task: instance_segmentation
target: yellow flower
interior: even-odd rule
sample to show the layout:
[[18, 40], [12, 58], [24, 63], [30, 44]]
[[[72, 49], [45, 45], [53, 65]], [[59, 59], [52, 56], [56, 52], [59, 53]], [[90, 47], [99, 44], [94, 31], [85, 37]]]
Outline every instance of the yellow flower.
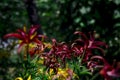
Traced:
[[57, 74], [52, 74], [54, 73], [52, 68], [51, 70], [50, 68], [49, 76], [49, 80], [57, 80], [55, 79], [59, 80], [63, 80], [75, 78], [79, 79], [79, 77], [74, 73], [72, 69], [68, 68], [63, 68], [65, 69], [59, 68], [58, 67], [58, 71]]
[[46, 43], [44, 42], [45, 47], [50, 49], [52, 46], [50, 43]]
[[49, 79], [52, 80], [56, 79], [61, 80], [66, 80], [69, 75], [67, 71], [67, 69], [58, 68], [58, 73], [54, 75], [53, 76], [53, 72], [54, 74], [53, 69], [50, 69], [49, 74]]
[[[23, 78], [22, 77], [18, 77], [14, 80], [23, 80]], [[28, 80], [32, 80], [31, 75], [26, 79]]]
[[29, 46], [29, 48], [32, 48], [37, 47], [37, 44], [35, 43], [30, 43]]
[[43, 68], [41, 68], [37, 70], [37, 74], [43, 74]]
[[18, 77], [14, 80], [23, 80], [23, 78], [22, 77]]
[[31, 75], [30, 75], [27, 80], [32, 80], [31, 77]]
[[44, 58], [42, 56], [38, 61], [37, 63], [39, 64], [43, 64], [44, 62]]

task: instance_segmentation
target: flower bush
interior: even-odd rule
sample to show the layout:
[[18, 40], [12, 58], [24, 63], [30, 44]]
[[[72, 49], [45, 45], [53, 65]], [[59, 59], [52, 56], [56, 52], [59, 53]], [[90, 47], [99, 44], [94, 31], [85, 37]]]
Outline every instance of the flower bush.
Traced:
[[90, 32], [87, 34], [84, 33], [79, 31], [77, 31], [73, 34], [78, 38], [76, 38], [72, 41], [73, 40], [66, 42], [59, 42], [55, 39], [50, 39], [52, 40], [48, 41], [47, 37], [44, 35], [37, 34], [38, 25], [37, 27], [37, 25], [29, 27], [31, 28], [29, 30], [28, 32], [25, 27], [23, 29], [19, 29], [18, 28], [17, 33], [10, 33], [5, 35], [4, 37], [5, 39], [10, 38], [17, 38], [19, 41], [18, 53], [20, 54], [21, 52], [22, 57], [20, 57], [22, 61], [22, 63], [21, 61], [22, 67], [17, 69], [19, 69], [19, 71], [15, 80], [96, 80], [99, 76], [99, 80], [110, 80], [119, 79], [120, 77], [120, 63], [114, 61], [113, 64], [111, 64], [104, 58], [105, 53], [104, 49], [108, 47], [108, 45], [101, 41], [97, 41], [95, 37], [96, 32]]

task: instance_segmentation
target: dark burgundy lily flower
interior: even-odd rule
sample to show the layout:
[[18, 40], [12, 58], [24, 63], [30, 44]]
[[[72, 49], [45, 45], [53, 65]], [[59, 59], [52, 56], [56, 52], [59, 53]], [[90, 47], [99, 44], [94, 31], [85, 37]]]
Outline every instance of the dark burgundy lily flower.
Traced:
[[82, 55], [84, 51], [84, 47], [80, 44], [76, 43], [73, 43], [71, 47], [71, 49], [74, 53], [75, 58], [76, 57]]
[[100, 74], [106, 79], [104, 80], [112, 80], [111, 76], [110, 76], [106, 73], [110, 71], [114, 68], [112, 66], [108, 65], [105, 64], [103, 68], [100, 70]]
[[[94, 67], [96, 67], [96, 68], [101, 68], [100, 73], [105, 78], [105, 80], [112, 80], [112, 77], [116, 77], [117, 78], [117, 77], [120, 77], [120, 66], [116, 68], [116, 67], [114, 67], [107, 62], [104, 58], [100, 56], [93, 56], [93, 57], [91, 57], [91, 60], [95, 60], [91, 62], [95, 62], [92, 64], [93, 67], [93, 64], [94, 64]], [[99, 64], [96, 60], [93, 59], [97, 59], [103, 62], [103, 65]], [[88, 65], [91, 66], [91, 65]], [[95, 63], [95, 64], [94, 64]]]
[[23, 45], [25, 44], [29, 44], [33, 42], [38, 44], [42, 44], [42, 42], [37, 38], [42, 38], [46, 37], [42, 35], [38, 35], [36, 31], [38, 28], [38, 26], [36, 25], [33, 26], [32, 25], [30, 29], [27, 33], [25, 26], [23, 29], [19, 29], [18, 28], [17, 33], [10, 33], [5, 35], [4, 38], [6, 39], [7, 38], [11, 38], [11, 37], [19, 39], [21, 41], [18, 48], [18, 54], [20, 52]]
[[67, 44], [63, 42], [61, 43], [56, 43], [58, 42], [54, 39], [52, 39], [53, 44], [51, 49], [48, 54], [48, 55], [52, 55], [53, 54], [57, 57], [61, 59], [63, 61], [68, 58], [69, 60], [71, 57], [71, 52]]
[[114, 77], [120, 77], [120, 62], [118, 62], [116, 68], [112, 69], [112, 70], [107, 72], [108, 75]]
[[107, 46], [104, 42], [100, 41], [96, 41], [94, 35], [95, 37], [95, 31], [92, 35], [92, 33], [89, 33], [90, 35], [89, 34], [90, 38], [89, 38], [82, 32], [77, 31], [73, 34], [77, 34], [81, 35], [81, 39], [78, 39], [74, 41], [76, 42], [77, 41], [82, 43], [84, 45], [81, 45], [85, 47], [83, 48], [94, 49], [98, 49], [103, 52], [105, 51], [101, 48], [99, 47], [104, 46], [107, 48]]
[[89, 59], [92, 55], [92, 51], [93, 49], [97, 49], [101, 51], [103, 54], [104, 52], [104, 50], [100, 47], [103, 46], [107, 47], [107, 46], [104, 42], [100, 41], [96, 41], [94, 35], [95, 35], [95, 31], [92, 35], [92, 33], [89, 33], [90, 35], [89, 34], [90, 38], [89, 38], [82, 32], [77, 31], [73, 34], [77, 34], [81, 36], [82, 37], [74, 41], [74, 43], [72, 45], [72, 50], [75, 54], [75, 55], [79, 56], [77, 55], [82, 56], [84, 52], [84, 56], [83, 61], [85, 61], [89, 60]]

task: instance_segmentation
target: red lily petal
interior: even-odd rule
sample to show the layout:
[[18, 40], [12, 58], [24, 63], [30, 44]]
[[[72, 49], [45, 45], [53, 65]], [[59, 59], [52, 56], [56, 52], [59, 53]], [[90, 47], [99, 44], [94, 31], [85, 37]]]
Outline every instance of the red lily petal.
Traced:
[[96, 59], [102, 60], [105, 65], [110, 65], [108, 63], [103, 57], [99, 56], [93, 56], [92, 55], [91, 60]]
[[112, 69], [108, 66], [107, 66], [103, 67], [103, 68], [104, 69], [100, 70], [100, 74], [106, 79], [104, 80], [112, 80], [110, 76], [107, 75], [108, 70], [106, 69]]
[[23, 29], [18, 29], [17, 32], [18, 32], [23, 36], [21, 37], [26, 38], [26, 34], [27, 36], [26, 31], [25, 33]]
[[33, 40], [35, 43], [42, 44], [42, 43], [39, 39], [35, 39]]
[[100, 50], [103, 54], [104, 55], [105, 55], [105, 51], [101, 48], [96, 46], [91, 46], [90, 49], [96, 49]]
[[112, 71], [108, 71], [107, 74], [108, 76], [115, 77], [120, 77], [120, 71], [119, 73], [117, 69], [113, 69]]
[[109, 46], [104, 43], [105, 42], [98, 41], [94, 41], [93, 45], [100, 46], [105, 46], [107, 48]]
[[34, 34], [36, 30], [37, 30], [39, 26], [37, 25], [35, 25], [31, 27], [29, 31], [30, 36], [31, 35]]
[[34, 25], [32, 25], [28, 33], [28, 38], [30, 39], [31, 36], [35, 33], [38, 28], [38, 26], [36, 25], [32, 26]]
[[47, 38], [47, 36], [43, 35], [38, 35], [38, 38]]
[[73, 34], [77, 34], [81, 35], [81, 36], [84, 40], [88, 40], [87, 36], [82, 32], [78, 31], [77, 31]]
[[78, 43], [76, 42], [83, 44], [81, 45], [85, 44], [83, 45], [88, 45], [89, 43], [89, 41], [87, 41], [85, 42], [84, 40], [80, 39], [76, 39], [75, 42]]
[[4, 37], [5, 39], [8, 38], [12, 37], [17, 38], [21, 40], [24, 38], [19, 34], [17, 33], [8, 33], [10, 34], [6, 34]]
[[107, 75], [113, 77], [120, 77], [120, 62], [118, 62], [116, 66], [116, 68], [112, 69], [112, 70], [107, 72]]
[[95, 39], [95, 37], [96, 31], [92, 32], [94, 33], [90, 32], [89, 31], [90, 39], [90, 40], [94, 41]]
[[25, 43], [22, 41], [19, 45], [17, 52], [20, 53], [20, 52], [22, 48]]
[[[29, 34], [29, 38], [30, 42], [35, 42], [33, 41], [39, 38], [44, 38], [42, 39], [47, 38], [47, 37], [43, 35], [39, 35], [35, 34], [34, 37], [32, 33], [30, 36]], [[33, 36], [32, 38], [30, 37]]]

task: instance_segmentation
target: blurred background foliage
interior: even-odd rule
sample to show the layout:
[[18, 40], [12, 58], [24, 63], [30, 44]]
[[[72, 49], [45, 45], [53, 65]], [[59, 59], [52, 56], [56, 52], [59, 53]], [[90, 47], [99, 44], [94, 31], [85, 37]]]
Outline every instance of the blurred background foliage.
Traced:
[[[106, 52], [106, 56], [105, 56], [111, 63], [113, 59], [115, 59], [120, 62], [119, 57], [120, 59], [120, 0], [34, 0], [36, 4], [38, 12], [39, 17], [40, 19], [39, 23], [40, 23], [44, 33], [46, 35], [50, 38], [55, 38], [60, 41], [66, 41], [72, 40], [73, 36], [73, 33], [77, 30], [82, 31], [86, 33], [90, 31], [96, 31], [97, 34], [96, 37], [107, 43], [109, 46], [109, 47]], [[2, 66], [0, 68], [1, 71], [0, 75], [8, 72], [6, 72], [1, 68], [3, 67], [4, 68], [7, 63], [14, 63], [16, 62], [11, 60], [13, 59], [9, 58], [11, 56], [4, 56], [6, 55], [13, 55], [7, 52], [10, 50], [12, 49], [5, 48], [9, 46], [7, 44], [7, 46], [3, 43], [6, 43], [4, 39], [3, 40], [3, 35], [10, 32], [14, 32], [17, 30], [15, 29], [21, 28], [25, 25], [29, 27], [30, 23], [28, 18], [27, 9], [26, 11], [24, 0], [0, 0], [0, 57], [1, 55], [0, 65], [4, 65]], [[7, 80], [8, 75], [7, 77], [3, 78], [6, 80]], [[10, 44], [9, 45], [10, 47], [14, 47]], [[7, 62], [3, 62], [6, 61], [9, 61]], [[6, 57], [4, 58], [3, 60], [3, 57]], [[7, 57], [7, 58], [6, 60], [5, 58]], [[11, 65], [6, 66], [7, 67]]]

